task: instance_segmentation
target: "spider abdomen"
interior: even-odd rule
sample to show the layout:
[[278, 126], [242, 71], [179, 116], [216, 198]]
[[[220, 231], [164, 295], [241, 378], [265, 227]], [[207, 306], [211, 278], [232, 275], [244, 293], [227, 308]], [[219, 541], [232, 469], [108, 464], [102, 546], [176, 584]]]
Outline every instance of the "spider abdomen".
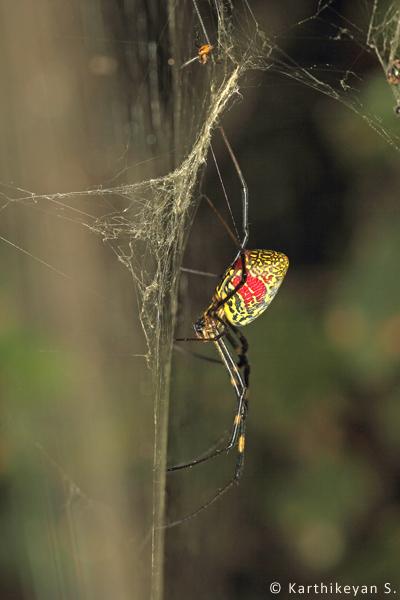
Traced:
[[[251, 322], [267, 308], [275, 296], [286, 274], [289, 264], [288, 258], [283, 254], [275, 251], [263, 250], [245, 250], [247, 280], [230, 299], [223, 304], [223, 309], [228, 320], [235, 325], [242, 326]], [[215, 293], [223, 300], [240, 283], [242, 276], [242, 265], [240, 256], [226, 271]]]

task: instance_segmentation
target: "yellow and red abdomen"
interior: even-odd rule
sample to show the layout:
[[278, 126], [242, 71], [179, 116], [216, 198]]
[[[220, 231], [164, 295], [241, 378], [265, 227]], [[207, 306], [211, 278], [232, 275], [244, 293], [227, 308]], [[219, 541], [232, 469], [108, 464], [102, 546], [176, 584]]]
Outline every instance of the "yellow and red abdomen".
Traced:
[[[263, 250], [246, 250], [245, 255], [247, 278], [246, 282], [222, 307], [229, 321], [238, 326], [242, 326], [251, 322], [267, 308], [276, 294], [286, 274], [289, 264], [288, 258], [283, 254], [275, 251]], [[221, 282], [215, 292], [222, 300], [240, 283], [242, 275], [242, 267], [240, 256], [228, 269], [224, 275]]]

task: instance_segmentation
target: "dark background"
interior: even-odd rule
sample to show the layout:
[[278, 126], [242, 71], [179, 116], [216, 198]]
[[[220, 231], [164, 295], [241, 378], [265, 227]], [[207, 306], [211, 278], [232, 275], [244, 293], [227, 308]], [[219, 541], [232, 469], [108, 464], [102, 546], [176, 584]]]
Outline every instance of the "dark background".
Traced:
[[[250, 190], [250, 247], [283, 251], [290, 259], [290, 269], [276, 299], [266, 313], [245, 329], [252, 371], [244, 473], [239, 485], [196, 518], [165, 533], [165, 599], [258, 599], [270, 597], [270, 582], [281, 582], [281, 598], [288, 598], [288, 583], [376, 586], [379, 591], [362, 597], [383, 597], [385, 581], [399, 594], [400, 490], [400, 311], [399, 123], [393, 112], [395, 100], [377, 56], [366, 44], [372, 2], [332, 2], [318, 15], [319, 2], [250, 2], [257, 20], [278, 46], [263, 70], [249, 70], [241, 81], [241, 95], [225, 114], [222, 122]], [[212, 67], [193, 63], [182, 76], [182, 91], [176, 87], [176, 67], [196, 53], [193, 42], [197, 20], [190, 1], [176, 5], [177, 35], [175, 46], [163, 33], [173, 11], [167, 2], [41, 2], [1, 2], [2, 59], [0, 170], [3, 198], [0, 227], [1, 243], [1, 319], [0, 598], [150, 598], [153, 432], [152, 382], [143, 357], [147, 349], [137, 313], [136, 292], [129, 272], [102, 241], [81, 224], [81, 216], [66, 206], [92, 215], [108, 211], [107, 197], [51, 198], [51, 194], [133, 183], [168, 173], [186, 156], [208, 110], [205, 91]], [[222, 367], [175, 352], [173, 358], [168, 465], [189, 461], [207, 449], [231, 426], [235, 407], [234, 392]], [[235, 452], [167, 477], [167, 522], [186, 516], [211, 498], [233, 475]], [[205, 202], [199, 203], [182, 262], [187, 267], [221, 275], [235, 256], [234, 245]], [[176, 337], [193, 336], [191, 325], [208, 306], [218, 280], [182, 272]], [[240, 225], [240, 183], [218, 130], [212, 144], [236, 220]], [[214, 163], [210, 154], [199, 191], [204, 191], [229, 221]], [[213, 44], [216, 26], [205, 2], [198, 3]], [[8, 198], [29, 198], [25, 190], [50, 197], [39, 202], [8, 202]], [[302, 66], [339, 95], [301, 75]], [[250, 23], [239, 3], [234, 26]], [[181, 114], [177, 114], [177, 94], [182, 94]], [[157, 70], [156, 92], [150, 77]], [[216, 358], [213, 346], [203, 352]]]

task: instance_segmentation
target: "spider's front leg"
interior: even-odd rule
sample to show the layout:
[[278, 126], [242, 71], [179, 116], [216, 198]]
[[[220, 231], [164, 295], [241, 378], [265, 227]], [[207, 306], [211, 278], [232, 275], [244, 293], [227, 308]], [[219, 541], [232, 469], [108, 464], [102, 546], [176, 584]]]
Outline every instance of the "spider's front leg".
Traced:
[[[247, 412], [248, 389], [245, 382], [248, 381], [249, 367], [248, 362], [243, 377], [225, 341], [225, 337], [229, 334], [227, 328], [221, 332], [218, 327], [218, 321], [206, 313], [197, 323], [198, 330], [197, 333], [206, 340], [212, 340], [216, 345], [223, 362], [230, 376], [231, 382], [235, 392], [237, 400], [237, 409], [230, 437], [228, 443], [224, 447], [213, 452], [203, 457], [184, 464], [168, 468], [168, 472], [189, 468], [206, 461], [230, 450], [236, 443], [239, 439], [239, 445], [244, 451], [244, 423]], [[201, 323], [205, 326], [200, 330]]]

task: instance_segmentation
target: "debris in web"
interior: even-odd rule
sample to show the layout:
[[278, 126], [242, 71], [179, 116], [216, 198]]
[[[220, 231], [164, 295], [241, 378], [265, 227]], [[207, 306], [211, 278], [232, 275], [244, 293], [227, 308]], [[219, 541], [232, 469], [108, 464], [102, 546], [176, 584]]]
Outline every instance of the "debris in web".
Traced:
[[[192, 0], [186, 0], [176, 9], [172, 9], [163, 31], [176, 49], [175, 63], [171, 88], [174, 142], [179, 150], [176, 168], [169, 173], [140, 183], [111, 186], [64, 194], [37, 195], [12, 186], [2, 185], [3, 211], [18, 203], [81, 224], [103, 239], [132, 274], [138, 291], [137, 298], [140, 316], [147, 343], [147, 360], [152, 371], [156, 389], [155, 423], [157, 430], [167, 407], [168, 376], [176, 306], [177, 284], [184, 247], [196, 207], [200, 175], [205, 164], [213, 133], [227, 110], [233, 110], [240, 115], [241, 91], [252, 84], [253, 73], [268, 72], [278, 76], [292, 95], [298, 88], [307, 87], [345, 106], [354, 112], [395, 150], [400, 152], [400, 139], [393, 125], [385, 125], [380, 116], [372, 114], [364, 105], [362, 94], [364, 81], [359, 72], [357, 60], [366, 55], [373, 61], [377, 57], [383, 69], [382, 78], [387, 79], [396, 61], [400, 59], [400, 10], [396, 1], [383, 10], [378, 0], [361, 2], [360, 22], [355, 23], [337, 13], [333, 1], [319, 2], [313, 14], [307, 15], [278, 32], [268, 33], [257, 20], [249, 1], [210, 0], [207, 6], [209, 19], [205, 22]], [[349, 64], [344, 61], [345, 67], [326, 63], [302, 64], [301, 57], [290, 55], [290, 40], [301, 35], [307, 43], [321, 43], [315, 32], [324, 30], [322, 42], [325, 46], [342, 44], [344, 58], [349, 44], [356, 49]], [[203, 64], [196, 58], [196, 48], [193, 43], [196, 25], [200, 21], [202, 29], [201, 37], [210, 47], [210, 59]], [[400, 105], [400, 85], [396, 85], [396, 71], [388, 84], [394, 96], [397, 111]], [[166, 445], [160, 440], [155, 449], [155, 467], [160, 468]], [[191, 29], [186, 31], [184, 18], [191, 14]], [[181, 72], [178, 86], [178, 72], [185, 63], [189, 64]]]
[[[268, 34], [258, 23], [247, 0], [234, 9], [229, 2], [210, 2], [210, 9], [214, 18], [215, 31], [207, 31], [201, 20], [204, 37], [213, 49], [213, 58], [204, 65], [195, 63], [181, 73], [182, 89], [175, 85], [176, 101], [176, 117], [178, 126], [187, 131], [190, 108], [195, 104], [196, 122], [189, 123], [193, 144], [187, 155], [172, 173], [140, 183], [61, 194], [39, 196], [29, 192], [11, 200], [3, 186], [3, 209], [14, 202], [23, 203], [83, 224], [109, 244], [120, 260], [131, 272], [137, 286], [141, 320], [148, 346], [148, 360], [151, 367], [156, 366], [161, 332], [166, 332], [164, 318], [170, 318], [175, 306], [170, 292], [175, 291], [185, 241], [195, 206], [199, 172], [205, 163], [214, 130], [225, 112], [241, 99], [239, 91], [247, 73], [255, 71], [271, 71], [289, 79], [297, 85], [309, 87], [344, 104], [357, 113], [396, 150], [400, 151], [400, 141], [396, 133], [383, 127], [379, 119], [365, 112], [357, 96], [356, 81], [351, 67], [341, 74], [331, 65], [326, 65], [323, 71], [319, 65], [301, 65], [277, 45], [280, 39], [319, 20], [330, 28], [329, 43], [336, 43], [350, 40], [360, 46], [360, 54], [375, 52], [386, 75], [399, 55], [400, 13], [397, 3], [393, 3], [384, 14], [380, 16], [378, 0], [365, 3], [367, 31], [363, 32], [359, 25], [354, 25], [334, 12], [331, 1], [319, 3], [317, 12], [277, 35]], [[192, 88], [191, 69], [207, 69], [206, 87], [201, 97]], [[74, 198], [96, 198], [95, 210], [87, 213], [74, 207]], [[185, 6], [199, 22], [199, 8], [189, 1]], [[398, 107], [400, 102], [400, 86], [391, 85]], [[194, 48], [188, 47], [187, 53], [192, 56]], [[12, 187], [14, 193], [25, 191]], [[94, 213], [104, 212], [99, 218]], [[112, 210], [114, 203], [119, 209]]]

